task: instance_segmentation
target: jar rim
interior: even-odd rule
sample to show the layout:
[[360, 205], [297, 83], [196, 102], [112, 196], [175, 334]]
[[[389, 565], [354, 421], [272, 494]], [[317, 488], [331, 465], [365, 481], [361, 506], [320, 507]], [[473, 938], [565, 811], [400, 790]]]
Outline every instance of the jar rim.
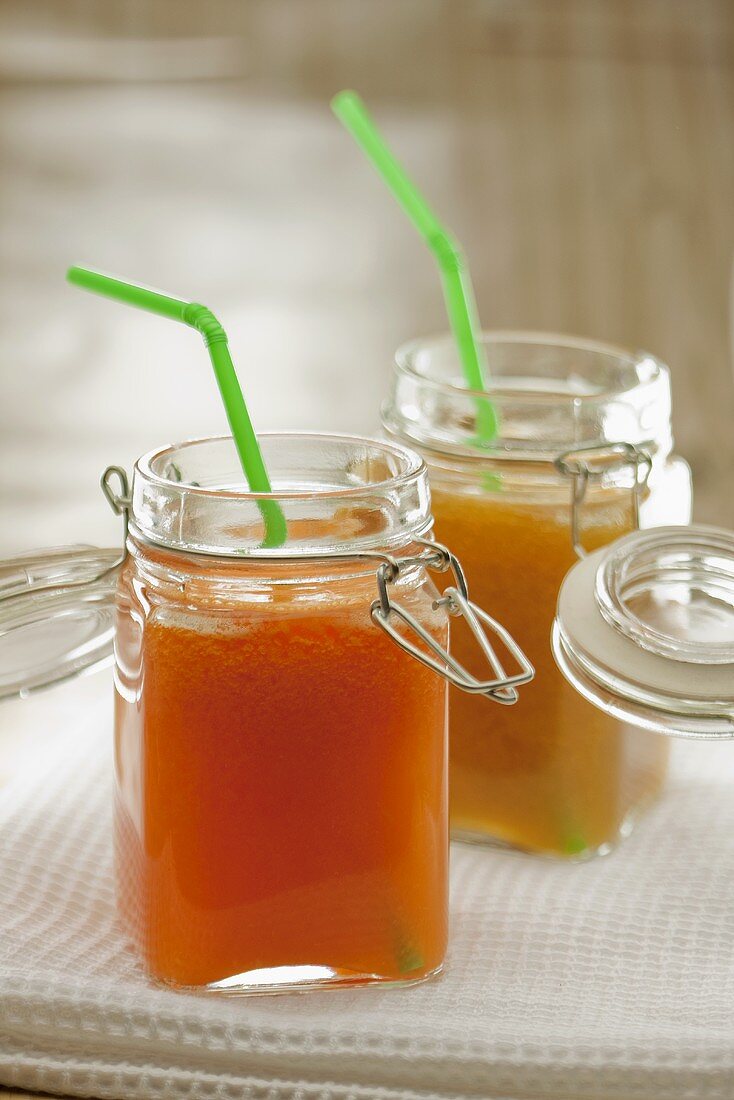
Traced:
[[[163, 446], [143, 456], [135, 463], [131, 497], [131, 525], [147, 541], [169, 548], [207, 555], [289, 557], [326, 552], [330, 555], [347, 545], [360, 550], [407, 545], [416, 535], [422, 537], [432, 524], [426, 464], [421, 456], [399, 443], [343, 434], [319, 432], [279, 431], [259, 435], [263, 456], [274, 490], [269, 493], [249, 491], [232, 436], [216, 436]], [[287, 536], [272, 546], [264, 544], [264, 504], [278, 502], [286, 524]]]
[[[624, 443], [643, 449], [658, 466], [672, 451], [670, 372], [663, 361], [644, 351], [637, 352], [596, 340], [539, 331], [499, 330], [479, 333], [491, 374], [483, 391], [466, 387], [456, 344], [451, 335], [417, 339], [401, 346], [395, 356], [388, 395], [382, 406], [382, 423], [390, 436], [430, 454], [431, 466], [438, 462], [532, 463], [543, 469], [568, 452]], [[484, 433], [479, 413], [487, 400], [494, 406], [496, 429], [489, 437]]]
[[481, 397], [490, 394], [512, 394], [513, 401], [538, 403], [572, 399], [574, 404], [597, 403], [618, 398], [644, 385], [653, 384], [668, 373], [667, 365], [656, 356], [642, 349], [635, 351], [610, 342], [539, 330], [505, 329], [499, 330], [482, 330], [478, 335], [482, 344], [489, 345], [495, 344], [543, 346], [604, 356], [634, 368], [644, 365], [648, 371], [647, 377], [640, 377], [630, 386], [612, 387], [587, 393], [571, 393], [558, 390], [525, 390], [517, 386], [502, 385], [502, 379], [490, 381], [487, 390], [478, 390], [436, 378], [417, 369], [415, 360], [419, 352], [430, 353], [454, 346], [454, 337], [447, 333], [413, 339], [400, 345], [395, 353], [395, 363], [398, 369], [423, 384], [440, 392], [468, 397]]
[[183, 451], [191, 447], [227, 441], [231, 436], [221, 435], [196, 437], [179, 443], [169, 443], [145, 453], [134, 464], [134, 472], [156, 486], [184, 488], [188, 492], [203, 496], [233, 500], [262, 501], [324, 499], [348, 499], [357, 497], [366, 490], [383, 490], [398, 489], [412, 480], [426, 475], [426, 463], [416, 451], [395, 442], [347, 433], [334, 433], [314, 431], [282, 430], [258, 433], [258, 439], [263, 441], [286, 439], [295, 442], [299, 440], [323, 440], [330, 443], [341, 443], [368, 446], [382, 451], [384, 455], [396, 457], [405, 463], [405, 468], [393, 476], [348, 487], [295, 489], [266, 492], [253, 492], [247, 488], [208, 487], [165, 476], [154, 469], [154, 463], [174, 451]]

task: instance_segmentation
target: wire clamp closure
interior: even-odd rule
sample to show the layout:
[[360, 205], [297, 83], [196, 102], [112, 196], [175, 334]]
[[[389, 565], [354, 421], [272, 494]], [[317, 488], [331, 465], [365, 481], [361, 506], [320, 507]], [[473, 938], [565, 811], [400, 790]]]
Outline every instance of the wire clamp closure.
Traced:
[[652, 467], [652, 458], [646, 451], [630, 443], [619, 442], [596, 445], [566, 451], [555, 458], [554, 465], [560, 474], [571, 479], [571, 536], [574, 551], [579, 558], [587, 557], [587, 552], [581, 542], [580, 512], [587, 493], [589, 482], [593, 480], [601, 480], [604, 475], [628, 467], [633, 469], [632, 504], [633, 529], [637, 530], [640, 526], [640, 502], [646, 487]]
[[[505, 705], [513, 705], [518, 699], [517, 686], [528, 682], [534, 677], [534, 669], [509, 632], [483, 610], [469, 600], [466, 578], [458, 560], [444, 545], [420, 539], [427, 551], [418, 557], [403, 560], [400, 564], [386, 556], [377, 571], [378, 598], [371, 606], [371, 618], [401, 649], [463, 691], [485, 696]], [[404, 569], [417, 564], [443, 573], [451, 571], [455, 580], [433, 604], [434, 608], [445, 607], [450, 616], [463, 618], [495, 675], [491, 679], [482, 680], [473, 675], [448, 652], [414, 616], [390, 598], [389, 585], [395, 583]], [[508, 675], [490, 639], [493, 633], [503, 644], [521, 670], [513, 675]], [[423, 648], [406, 636], [406, 630], [413, 633], [423, 644]]]

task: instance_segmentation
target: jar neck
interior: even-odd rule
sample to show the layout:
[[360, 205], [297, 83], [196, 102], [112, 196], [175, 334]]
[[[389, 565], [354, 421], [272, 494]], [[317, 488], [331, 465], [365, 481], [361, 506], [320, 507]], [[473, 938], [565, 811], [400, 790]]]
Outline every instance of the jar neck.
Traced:
[[413, 540], [390, 552], [378, 550], [341, 549], [332, 553], [291, 555], [276, 559], [271, 554], [251, 555], [240, 557], [197, 553], [158, 545], [144, 538], [132, 523], [128, 532], [126, 547], [130, 559], [148, 584], [156, 588], [189, 593], [215, 588], [221, 594], [249, 593], [257, 589], [312, 587], [322, 592], [324, 586], [354, 588], [366, 583], [373, 589], [377, 570], [384, 561], [397, 561], [405, 578], [418, 577], [426, 547], [422, 542]]
[[[390, 435], [427, 453], [432, 464], [481, 463], [497, 467], [505, 475], [524, 470], [541, 477], [552, 472], [552, 466], [565, 452], [592, 449], [625, 442], [645, 452], [656, 465], [663, 463], [672, 450], [670, 381], [668, 369], [654, 357], [641, 353], [630, 353], [607, 345], [542, 334], [522, 333], [483, 334], [482, 347], [487, 366], [488, 388], [480, 393], [465, 388], [455, 347], [449, 339], [409, 344], [397, 353], [388, 399], [383, 407], [383, 422]], [[492, 439], [480, 437], [478, 407], [488, 399], [494, 407], [500, 426]]]
[[[557, 464], [549, 460], [529, 462], [460, 456], [423, 450], [430, 474], [434, 507], [437, 516], [443, 514], [446, 498], [475, 497], [508, 505], [528, 507], [558, 507], [568, 514], [577, 492], [577, 481], [571, 473], [562, 473]], [[596, 455], [588, 461], [589, 476], [586, 481], [581, 508], [607, 512], [611, 509], [624, 518], [623, 523], [634, 523], [635, 493], [639, 491], [638, 506], [643, 506], [659, 485], [665, 484], [666, 468], [658, 461], [649, 463], [642, 454], [639, 464], [611, 451], [604, 453], [608, 461], [600, 462]]]

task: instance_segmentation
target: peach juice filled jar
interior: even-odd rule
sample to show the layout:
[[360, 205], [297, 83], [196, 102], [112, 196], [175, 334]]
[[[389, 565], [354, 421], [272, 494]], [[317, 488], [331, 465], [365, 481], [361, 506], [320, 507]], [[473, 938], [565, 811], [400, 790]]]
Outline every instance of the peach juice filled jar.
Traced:
[[[690, 470], [672, 451], [669, 371], [656, 357], [595, 342], [545, 334], [500, 332], [483, 336], [492, 402], [500, 421], [493, 439], [480, 438], [476, 420], [481, 395], [467, 390], [452, 339], [410, 343], [398, 351], [382, 420], [392, 436], [420, 450], [428, 466], [437, 539], [449, 543], [462, 562], [474, 597], [494, 611], [524, 649], [537, 672], [515, 707], [488, 710], [472, 695], [450, 692], [451, 824], [454, 835], [467, 840], [495, 842], [556, 856], [582, 858], [611, 849], [660, 790], [667, 769], [667, 741], [600, 712], [568, 686], [551, 657], [550, 637], [560, 582], [576, 559], [638, 527], [689, 523], [691, 506]], [[472, 667], [467, 638], [461, 624], [452, 632], [453, 655]]]
[[[350, 984], [417, 982], [441, 970], [447, 941], [447, 678], [501, 701], [514, 700], [531, 672], [501, 628], [492, 624], [522, 665], [512, 676], [491, 675], [480, 684], [446, 662], [449, 619], [483, 614], [467, 600], [461, 570], [450, 553], [429, 540], [432, 521], [425, 465], [417, 454], [393, 444], [342, 436], [281, 433], [260, 438], [287, 529], [286, 542], [272, 549], [262, 544], [261, 496], [244, 489], [231, 438], [200, 440], [161, 449], [139, 460], [133, 475], [126, 557], [119, 576], [116, 616], [116, 843], [119, 897], [124, 917], [150, 975], [175, 985], [244, 992]], [[454, 569], [457, 584], [440, 595], [432, 579]]]

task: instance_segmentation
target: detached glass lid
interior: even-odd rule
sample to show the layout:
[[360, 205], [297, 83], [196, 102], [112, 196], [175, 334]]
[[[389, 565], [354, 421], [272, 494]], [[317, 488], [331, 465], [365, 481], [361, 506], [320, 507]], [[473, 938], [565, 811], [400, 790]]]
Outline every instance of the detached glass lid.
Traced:
[[114, 596], [121, 552], [85, 546], [46, 549], [0, 562], [0, 698], [27, 695], [36, 690], [98, 668], [110, 662], [112, 657]]
[[690, 526], [637, 531], [588, 556], [571, 569], [561, 588], [552, 639], [554, 657], [565, 677], [584, 697], [610, 714], [659, 733], [696, 738], [734, 738], [734, 533], [714, 527]]

